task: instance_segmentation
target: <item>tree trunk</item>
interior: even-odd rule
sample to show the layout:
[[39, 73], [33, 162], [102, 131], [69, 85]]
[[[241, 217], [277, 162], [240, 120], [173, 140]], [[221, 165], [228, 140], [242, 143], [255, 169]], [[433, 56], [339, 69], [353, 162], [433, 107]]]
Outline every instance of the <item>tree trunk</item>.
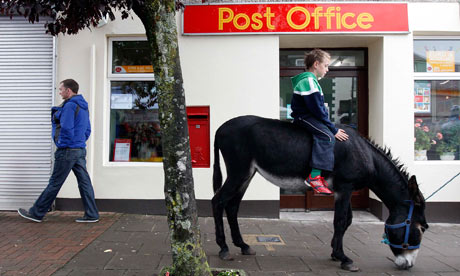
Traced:
[[198, 276], [211, 275], [206, 256], [201, 244], [193, 181], [184, 90], [180, 63], [175, 14], [175, 2], [171, 0], [147, 0], [143, 6], [138, 6], [134, 4], [133, 9], [143, 22], [152, 52], [152, 58], [159, 104], [159, 114], [162, 133], [163, 157], [165, 180], [164, 189], [173, 258], [173, 266], [162, 270], [162, 276], [168, 270], [172, 276], [186, 276], [191, 275]]

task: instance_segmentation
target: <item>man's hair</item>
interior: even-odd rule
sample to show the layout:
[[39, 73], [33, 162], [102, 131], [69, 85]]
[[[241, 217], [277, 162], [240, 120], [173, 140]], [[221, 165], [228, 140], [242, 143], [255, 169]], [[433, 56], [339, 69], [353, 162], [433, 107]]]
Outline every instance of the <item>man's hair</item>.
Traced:
[[65, 88], [68, 88], [78, 95], [79, 85], [75, 80], [71, 79], [66, 79], [62, 81], [61, 82]]
[[329, 59], [331, 58], [330, 54], [320, 49], [313, 49], [313, 50], [305, 54], [304, 60], [305, 66], [305, 67], [307, 70], [311, 68], [317, 60], [319, 63], [323, 62], [326, 58]]

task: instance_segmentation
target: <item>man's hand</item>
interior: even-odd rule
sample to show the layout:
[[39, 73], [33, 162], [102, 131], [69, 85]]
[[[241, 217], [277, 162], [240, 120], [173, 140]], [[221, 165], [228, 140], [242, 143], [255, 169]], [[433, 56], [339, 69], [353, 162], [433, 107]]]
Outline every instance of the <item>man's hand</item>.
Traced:
[[338, 129], [338, 132], [335, 134], [335, 138], [340, 141], [344, 141], [348, 140], [349, 137], [347, 133], [342, 129]]

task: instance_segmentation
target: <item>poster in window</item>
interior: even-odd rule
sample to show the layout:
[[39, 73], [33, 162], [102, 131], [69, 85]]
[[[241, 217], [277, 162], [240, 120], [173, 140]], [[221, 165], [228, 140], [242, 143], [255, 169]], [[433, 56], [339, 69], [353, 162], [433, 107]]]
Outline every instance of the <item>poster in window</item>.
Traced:
[[455, 72], [455, 51], [426, 51], [426, 72]]
[[131, 139], [115, 139], [114, 148], [114, 152], [113, 161], [118, 162], [129, 162], [131, 159]]
[[112, 94], [111, 97], [111, 109], [132, 109], [133, 105], [133, 95], [131, 94]]
[[415, 82], [414, 87], [414, 108], [416, 113], [430, 113], [431, 111], [431, 83], [425, 82]]
[[153, 73], [153, 66], [151, 65], [130, 65], [128, 66], [115, 66], [114, 74], [115, 73], [119, 74], [130, 73]]

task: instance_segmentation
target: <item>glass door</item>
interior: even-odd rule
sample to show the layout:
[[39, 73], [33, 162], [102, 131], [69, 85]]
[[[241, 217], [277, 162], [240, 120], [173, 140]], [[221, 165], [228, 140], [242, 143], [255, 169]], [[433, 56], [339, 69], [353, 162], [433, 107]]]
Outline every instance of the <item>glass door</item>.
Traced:
[[[364, 49], [360, 51], [354, 50], [327, 51], [332, 55], [330, 70], [326, 76], [319, 81], [324, 93], [325, 101], [328, 105], [330, 117], [331, 121], [336, 124], [346, 124], [358, 130], [362, 135], [367, 136], [368, 132], [368, 104], [367, 81], [367, 69], [364, 65], [367, 52]], [[301, 66], [280, 67], [280, 120], [292, 121], [290, 114], [290, 104], [293, 89], [291, 82], [291, 77], [304, 72], [303, 68], [303, 59], [300, 63], [301, 56], [298, 50], [282, 50], [279, 58], [288, 60], [285, 55], [296, 53], [297, 60], [296, 64]], [[315, 195], [312, 191], [305, 194], [282, 189], [281, 190], [280, 208], [287, 210], [318, 209], [329, 209], [333, 208], [333, 196]], [[352, 199], [352, 206], [355, 208], [368, 208], [368, 189], [364, 191], [354, 192]], [[346, 61], [348, 66], [334, 66], [334, 64], [344, 65]], [[343, 63], [336, 63], [340, 58]], [[361, 66], [356, 66], [357, 59]], [[356, 55], [351, 59], [349, 55]], [[349, 63], [354, 60], [356, 63]], [[283, 66], [283, 61], [279, 63]]]

